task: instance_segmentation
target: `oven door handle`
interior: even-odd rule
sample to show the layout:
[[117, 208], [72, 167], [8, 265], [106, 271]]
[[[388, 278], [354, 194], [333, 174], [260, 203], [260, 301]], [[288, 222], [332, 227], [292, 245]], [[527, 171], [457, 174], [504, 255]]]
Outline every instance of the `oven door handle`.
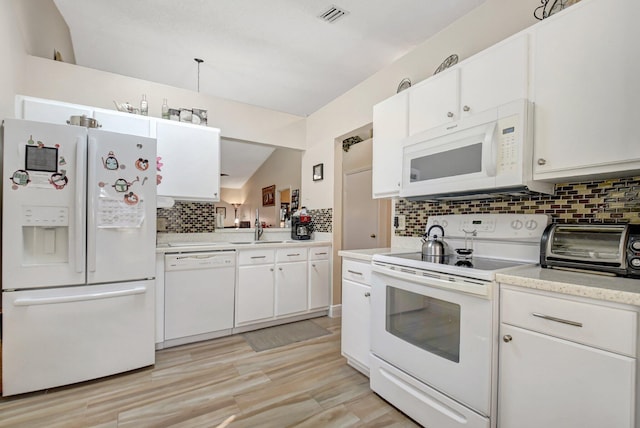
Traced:
[[[447, 290], [462, 292], [469, 294], [490, 298], [491, 287], [489, 287], [489, 283], [464, 279], [459, 280], [450, 275], [447, 279], [441, 279], [440, 275], [435, 273], [431, 274], [427, 272], [421, 275], [421, 271], [408, 268], [399, 267], [395, 270], [375, 264], [372, 264], [372, 271], [395, 278], [402, 279], [419, 284]], [[447, 274], [441, 274], [443, 277]]]

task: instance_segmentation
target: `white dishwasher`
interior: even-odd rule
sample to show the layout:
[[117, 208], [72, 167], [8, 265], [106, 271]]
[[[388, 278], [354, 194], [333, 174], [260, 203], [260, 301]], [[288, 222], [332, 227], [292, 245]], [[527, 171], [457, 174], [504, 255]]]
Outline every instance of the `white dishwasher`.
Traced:
[[234, 301], [236, 253], [228, 250], [171, 254], [165, 254], [165, 346], [172, 346], [217, 337], [231, 333], [234, 323]]

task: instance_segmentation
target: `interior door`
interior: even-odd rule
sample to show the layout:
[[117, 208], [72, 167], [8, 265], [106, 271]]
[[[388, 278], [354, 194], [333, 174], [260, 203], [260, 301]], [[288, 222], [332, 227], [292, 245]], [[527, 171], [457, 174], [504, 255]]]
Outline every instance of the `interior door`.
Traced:
[[355, 249], [378, 248], [386, 246], [381, 240], [379, 230], [379, 201], [372, 199], [372, 169], [361, 170], [361, 171], [346, 173], [343, 184], [343, 250]]
[[87, 188], [88, 208], [87, 231], [87, 276], [89, 284], [149, 278], [155, 277], [156, 187], [156, 148], [155, 139], [95, 130], [90, 130], [88, 142], [88, 175]]

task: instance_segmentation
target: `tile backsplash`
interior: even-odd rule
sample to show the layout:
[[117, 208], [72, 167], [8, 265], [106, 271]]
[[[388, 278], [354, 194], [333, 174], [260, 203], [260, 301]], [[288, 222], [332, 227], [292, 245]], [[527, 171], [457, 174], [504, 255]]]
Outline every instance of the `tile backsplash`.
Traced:
[[555, 195], [534, 195], [504, 199], [488, 199], [469, 201], [409, 201], [401, 198], [396, 202], [395, 215], [406, 215], [406, 230], [394, 232], [396, 236], [416, 237], [423, 235], [428, 216], [436, 215], [459, 214], [517, 213], [550, 215], [554, 223], [640, 223], [640, 176], [604, 180], [557, 184], [555, 190]]
[[[157, 214], [158, 224], [164, 224], [164, 231], [159, 227], [158, 233], [207, 233], [215, 231], [215, 204], [211, 203], [185, 202], [176, 201], [175, 205], [171, 208], [161, 208], [157, 209]], [[332, 208], [327, 209], [318, 209], [308, 210], [311, 216], [315, 231], [320, 232], [332, 232]]]
[[215, 222], [216, 218], [215, 211], [215, 206], [213, 203], [197, 202], [184, 202], [176, 201], [174, 206], [170, 208], [157, 208], [157, 214], [158, 224], [163, 222], [165, 226], [164, 230], [159, 230], [160, 233], [203, 233], [215, 231]]

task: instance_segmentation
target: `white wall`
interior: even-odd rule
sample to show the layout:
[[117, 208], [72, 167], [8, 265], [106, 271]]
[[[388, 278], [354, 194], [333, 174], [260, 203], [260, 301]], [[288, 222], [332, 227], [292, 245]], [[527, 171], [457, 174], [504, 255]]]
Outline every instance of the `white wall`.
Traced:
[[[451, 54], [455, 53], [463, 60], [507, 37], [537, 22], [533, 16], [533, 11], [540, 4], [539, 0], [487, 0], [485, 3], [423, 43], [406, 55], [339, 97], [307, 118], [307, 149], [302, 161], [302, 204], [313, 209], [333, 207], [334, 171], [334, 138], [372, 122], [372, 106], [396, 93], [397, 86], [403, 78], [409, 77], [414, 84], [430, 76], [442, 61]], [[324, 163], [325, 180], [314, 183], [308, 173], [314, 164]]]
[[276, 185], [276, 191], [287, 188], [295, 189], [299, 189], [301, 181], [300, 171], [300, 167], [302, 152], [288, 149], [276, 149], [272, 154], [247, 182], [242, 188], [243, 198], [243, 204], [239, 211], [239, 217], [241, 221], [250, 221], [253, 228], [255, 220], [255, 210], [259, 208], [260, 220], [273, 227], [279, 227], [279, 204], [267, 207], [262, 206], [262, 188], [272, 185]]
[[2, 58], [2, 67], [0, 67], [0, 119], [14, 117], [14, 98], [22, 84], [23, 70], [26, 57], [26, 52], [20, 32], [16, 24], [13, 3], [11, 0], [0, 0], [0, 58]]
[[60, 52], [65, 62], [76, 63], [71, 38], [67, 25], [52, 0], [12, 0], [16, 19], [19, 25], [27, 54], [52, 59], [54, 54], [54, 50]]
[[170, 107], [199, 108], [208, 110], [208, 124], [220, 128], [222, 137], [261, 143], [298, 149], [303, 149], [305, 145], [305, 118], [186, 90], [139, 79], [28, 55], [24, 69], [24, 84], [21, 88], [21, 94], [105, 108], [114, 109], [113, 101], [138, 104], [142, 94], [146, 94], [149, 102], [149, 116], [161, 117], [162, 98], [167, 98]]

